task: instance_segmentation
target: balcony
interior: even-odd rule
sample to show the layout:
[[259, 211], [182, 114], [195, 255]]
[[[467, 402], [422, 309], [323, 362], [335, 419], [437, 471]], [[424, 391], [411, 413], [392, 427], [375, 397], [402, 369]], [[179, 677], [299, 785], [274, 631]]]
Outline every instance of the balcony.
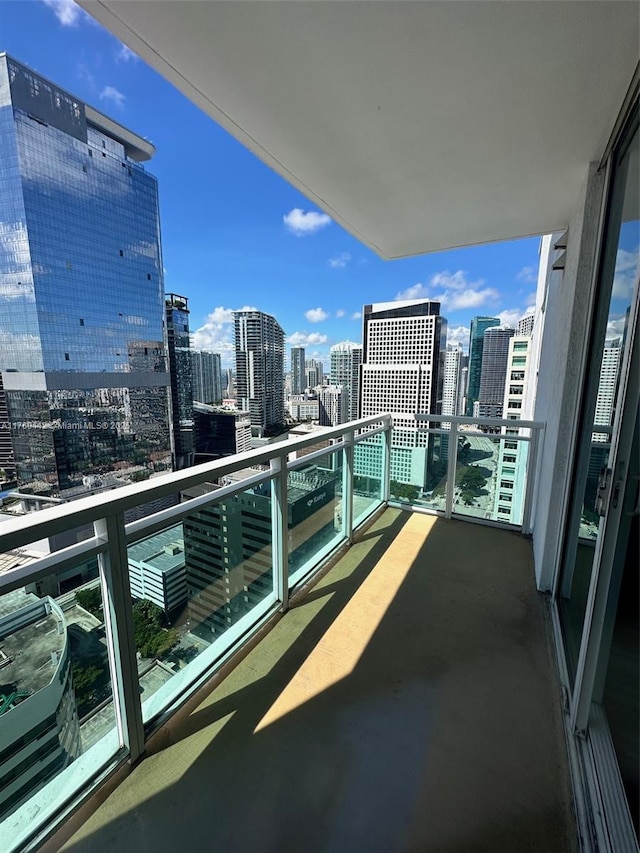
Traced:
[[[11, 691], [0, 718], [3, 823], [0, 830], [1, 849], [58, 848], [65, 839], [69, 850], [174, 848], [187, 818], [196, 847], [247, 850], [286, 849], [292, 828], [300, 843], [321, 849], [466, 849], [573, 850], [576, 837], [562, 727], [561, 701], [546, 603], [536, 590], [530, 542], [519, 531], [529, 529], [539, 423], [494, 422], [478, 432], [466, 418], [434, 417], [416, 424], [415, 452], [425, 467], [423, 488], [400, 489], [390, 474], [406, 457], [408, 435], [394, 435], [390, 416], [374, 417], [33, 514], [4, 525], [0, 551], [9, 552], [44, 536], [92, 523], [94, 536], [0, 576], [3, 636], [10, 637], [22, 616], [37, 634], [34, 601], [59, 614], [65, 657], [55, 650], [37, 659], [39, 685]], [[183, 581], [186, 601], [171, 611], [171, 622], [141, 631], [140, 587], [146, 566], [147, 599], [157, 600], [164, 565], [173, 597]], [[98, 559], [99, 577], [80, 594], [39, 598], [25, 591], [90, 559]], [[505, 447], [521, 461], [511, 489], [522, 497], [518, 520], [498, 521], [500, 468]], [[126, 525], [126, 511], [180, 491], [183, 502]], [[474, 466], [488, 476], [475, 496], [461, 483]], [[205, 485], [252, 466], [249, 476], [210, 492]], [[187, 581], [174, 574], [182, 540]], [[33, 642], [19, 656], [23, 669], [35, 652]], [[17, 662], [7, 659], [6, 682]], [[145, 563], [145, 543], [156, 543]]]

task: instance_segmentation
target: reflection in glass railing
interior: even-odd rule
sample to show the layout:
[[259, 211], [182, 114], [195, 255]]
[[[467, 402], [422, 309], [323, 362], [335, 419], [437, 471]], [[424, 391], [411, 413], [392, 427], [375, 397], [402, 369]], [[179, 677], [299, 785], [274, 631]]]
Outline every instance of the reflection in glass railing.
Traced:
[[354, 526], [358, 525], [381, 504], [383, 489], [383, 457], [384, 433], [378, 433], [361, 440], [354, 445], [353, 514]]
[[[119, 748], [112, 694], [112, 679], [104, 627], [103, 603], [99, 579], [73, 591], [56, 596], [17, 589], [0, 596], [0, 822], [0, 849], [7, 850], [31, 832], [33, 813], [52, 814], [74, 790], [114, 757]], [[83, 564], [39, 580], [39, 586], [52, 592], [59, 590], [65, 579], [81, 574]]]
[[343, 450], [339, 449], [316, 458], [308, 464], [288, 471], [287, 482], [287, 520], [289, 543], [289, 577], [295, 582], [310, 570], [317, 561], [319, 553], [338, 543], [343, 537], [342, 479], [343, 475]]

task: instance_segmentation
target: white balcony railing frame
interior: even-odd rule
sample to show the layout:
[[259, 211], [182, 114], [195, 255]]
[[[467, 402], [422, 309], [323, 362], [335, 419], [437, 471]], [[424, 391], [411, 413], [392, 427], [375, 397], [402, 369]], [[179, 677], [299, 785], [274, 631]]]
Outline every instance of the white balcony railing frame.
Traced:
[[[288, 473], [304, 467], [330, 453], [342, 453], [342, 524], [339, 536], [317, 551], [292, 577], [305, 579], [333, 550], [353, 541], [354, 449], [359, 442], [381, 435], [380, 495], [357, 521], [361, 522], [389, 500], [393, 420], [390, 414], [379, 414], [213, 462], [160, 476], [147, 481], [30, 513], [3, 524], [0, 539], [0, 553], [27, 547], [33, 542], [92, 524], [93, 536], [0, 575], [0, 596], [93, 557], [98, 559], [119, 751], [113, 758], [111, 769], [128, 760], [135, 763], [143, 754], [148, 733], [189, 697], [240, 642], [255, 633], [276, 609], [286, 612], [293, 583], [289, 575], [289, 542], [287, 513]], [[210, 647], [200, 666], [192, 666], [185, 680], [177, 679], [181, 692], [144, 724], [137, 666], [127, 549], [131, 545], [180, 522], [197, 511], [213, 506], [256, 485], [270, 483], [273, 579], [273, 593], [214, 642], [221, 644], [219, 652]], [[127, 524], [124, 513], [147, 503], [219, 480], [238, 470], [263, 465], [263, 471]], [[453, 515], [452, 499], [459, 425], [478, 423], [472, 418], [430, 415], [416, 418], [417, 427], [430, 433], [449, 435], [446, 518]], [[513, 440], [530, 442], [523, 532], [529, 532], [531, 498], [537, 446], [542, 424], [527, 421], [485, 420], [486, 425], [530, 431], [530, 435], [509, 435]], [[90, 782], [85, 779], [66, 799], [72, 803], [86, 795]], [[42, 833], [35, 823], [20, 840], [20, 845]], [[290, 455], [321, 443], [325, 445], [289, 462]], [[465, 436], [484, 433], [464, 432]]]

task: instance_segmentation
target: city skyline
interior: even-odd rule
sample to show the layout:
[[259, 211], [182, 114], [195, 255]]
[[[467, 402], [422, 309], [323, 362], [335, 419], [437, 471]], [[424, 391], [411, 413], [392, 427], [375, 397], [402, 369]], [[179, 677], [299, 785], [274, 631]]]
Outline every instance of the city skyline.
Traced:
[[[361, 314], [365, 303], [426, 296], [439, 297], [449, 323], [449, 342], [466, 344], [471, 317], [484, 312], [515, 323], [532, 303], [538, 259], [539, 237], [463, 249], [391, 262], [381, 260], [231, 138], [167, 83], [74, 5], [66, 18], [58, 4], [8, 2], [0, 4], [1, 48], [80, 97], [152, 139], [157, 149], [153, 168], [162, 189], [160, 198], [166, 290], [189, 296], [194, 349], [220, 352], [223, 368], [234, 366], [232, 311], [250, 306], [274, 315], [287, 333], [287, 346], [305, 346], [307, 358], [321, 359], [328, 368], [330, 346], [342, 340], [361, 340]], [[45, 47], [54, 38], [59, 49], [53, 51]], [[189, 139], [189, 156], [185, 158], [185, 139]]]

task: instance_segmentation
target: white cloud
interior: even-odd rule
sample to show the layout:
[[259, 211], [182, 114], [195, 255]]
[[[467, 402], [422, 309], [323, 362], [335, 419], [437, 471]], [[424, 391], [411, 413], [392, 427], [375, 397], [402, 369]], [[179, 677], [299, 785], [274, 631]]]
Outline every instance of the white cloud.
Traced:
[[283, 221], [288, 230], [297, 236], [304, 236], [312, 234], [327, 226], [331, 223], [331, 219], [327, 214], [314, 211], [305, 212], [300, 208], [295, 208], [283, 216]]
[[120, 43], [118, 53], [117, 51], [116, 60], [119, 62], [123, 62], [127, 63], [130, 61], [137, 61], [138, 57], [129, 47], [122, 43]]
[[640, 255], [640, 245], [633, 250], [629, 251], [619, 248], [617, 252], [613, 286], [613, 297], [621, 299], [630, 299], [633, 292], [633, 286], [637, 271]]
[[609, 320], [607, 324], [606, 335], [606, 340], [610, 340], [615, 338], [622, 337], [625, 330], [626, 319], [625, 315], [621, 317]]
[[234, 309], [218, 306], [207, 317], [203, 325], [198, 328], [192, 335], [192, 345], [194, 349], [210, 350], [221, 354], [221, 363], [223, 367], [233, 367], [235, 363], [234, 319], [233, 314], [234, 310], [258, 310], [250, 306], [243, 306], [242, 308]]
[[320, 307], [307, 310], [304, 315], [308, 322], [315, 323], [321, 322], [327, 319], [329, 315], [325, 310]]
[[343, 317], [345, 314], [345, 313], [344, 309], [338, 309], [336, 312], [336, 317], [339, 318]]
[[516, 327], [520, 319], [524, 316], [522, 311], [518, 309], [507, 309], [495, 315], [501, 320], [501, 325], [514, 328]]
[[461, 270], [452, 273], [446, 270], [433, 275], [428, 284], [418, 283], [398, 293], [394, 299], [402, 300], [430, 299], [441, 303], [442, 308], [450, 311], [471, 308], [476, 308], [487, 303], [496, 301], [499, 297], [499, 292], [494, 288], [483, 286], [485, 282], [482, 278], [475, 281], [468, 280], [466, 272]]
[[328, 260], [328, 265], [333, 268], [337, 269], [346, 267], [351, 259], [351, 255], [347, 252], [342, 252], [341, 254], [335, 257]]
[[525, 266], [518, 272], [516, 276], [516, 280], [521, 281], [528, 283], [535, 283], [537, 280], [537, 273], [536, 269], [532, 266]]
[[395, 298], [396, 301], [420, 299], [423, 298], [431, 298], [425, 285], [418, 283], [398, 293]]
[[356, 311], [352, 314], [351, 319], [354, 320], [358, 320], [362, 318], [362, 312], [358, 311]]
[[113, 86], [105, 86], [99, 96], [101, 100], [109, 101], [119, 108], [123, 108], [126, 98], [122, 93]]
[[462, 325], [454, 327], [449, 327], [447, 331], [447, 344], [458, 345], [462, 346], [466, 352], [468, 348], [470, 331], [469, 327]]
[[329, 336], [318, 333], [295, 332], [287, 338], [287, 343], [293, 346], [302, 346], [306, 347], [314, 345], [321, 345], [326, 343]]
[[84, 11], [71, 0], [44, 0], [44, 3], [51, 8], [59, 21], [64, 26], [77, 26], [80, 20], [84, 20], [88, 17]]

